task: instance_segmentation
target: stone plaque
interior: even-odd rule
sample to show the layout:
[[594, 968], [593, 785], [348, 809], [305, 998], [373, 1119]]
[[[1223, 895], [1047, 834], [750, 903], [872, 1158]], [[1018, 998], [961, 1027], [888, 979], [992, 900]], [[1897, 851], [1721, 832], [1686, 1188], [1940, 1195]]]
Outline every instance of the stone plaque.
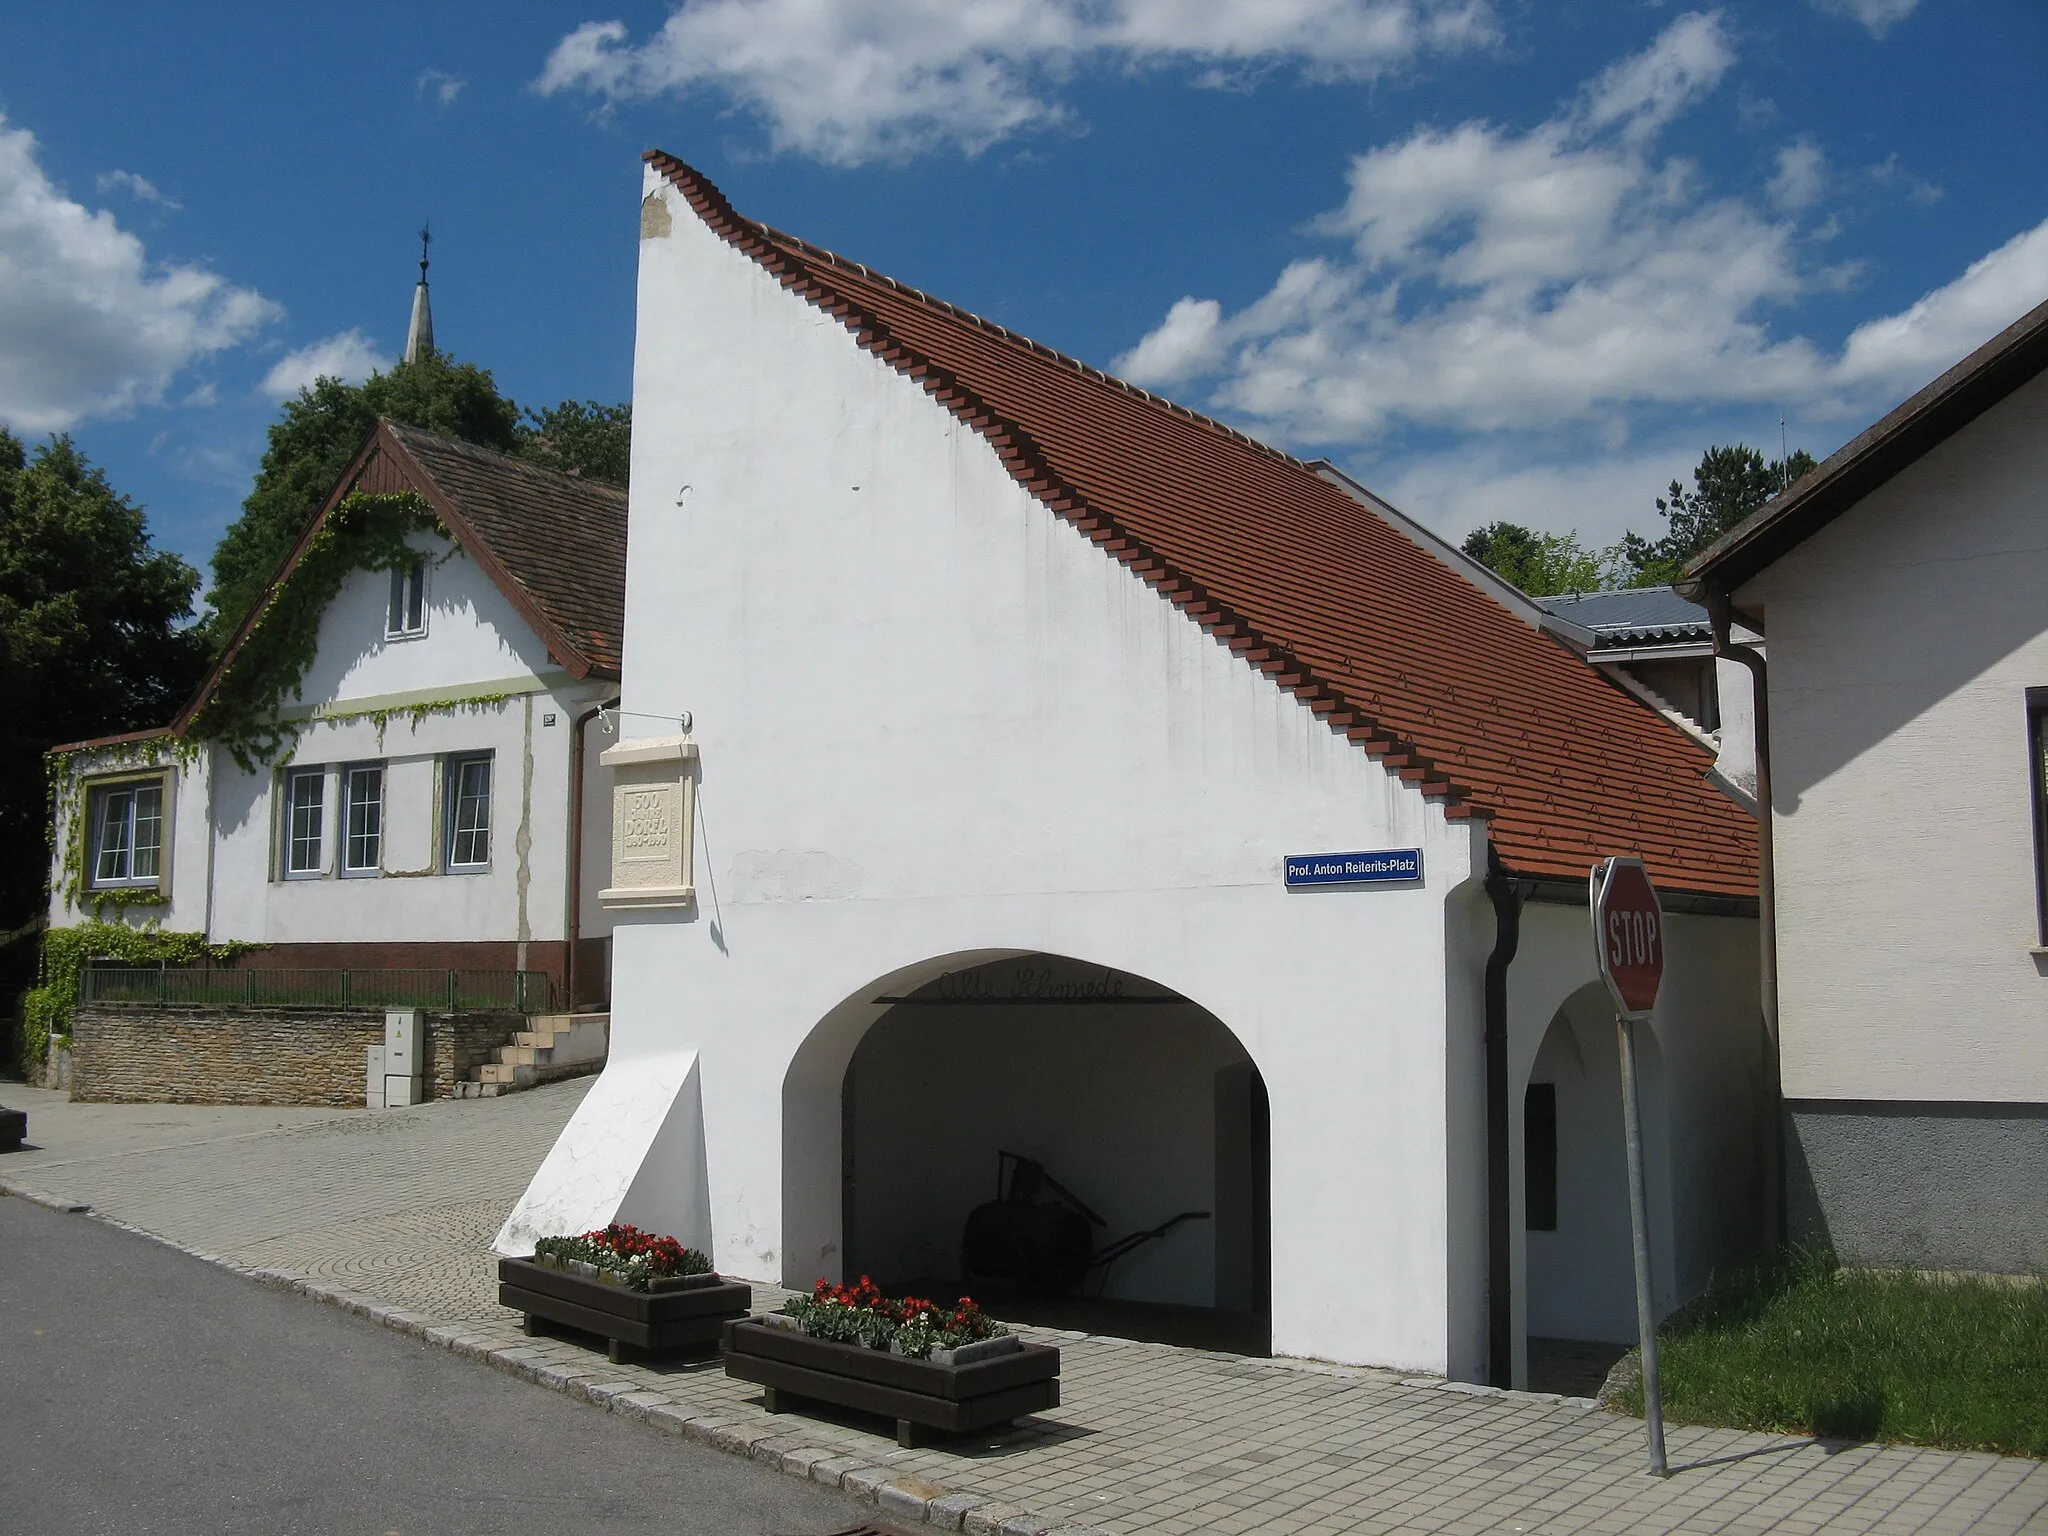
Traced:
[[693, 818], [691, 766], [696, 756], [695, 744], [676, 738], [622, 743], [603, 752], [599, 762], [613, 771], [613, 812], [610, 886], [599, 894], [607, 907], [686, 906], [692, 899], [692, 846]]

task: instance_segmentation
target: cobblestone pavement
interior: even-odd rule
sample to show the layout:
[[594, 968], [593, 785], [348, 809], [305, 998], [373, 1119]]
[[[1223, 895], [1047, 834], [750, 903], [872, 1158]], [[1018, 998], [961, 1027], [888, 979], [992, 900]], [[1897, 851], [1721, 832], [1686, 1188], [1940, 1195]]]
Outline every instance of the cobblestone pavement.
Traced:
[[[1578, 1400], [1470, 1389], [1395, 1373], [1243, 1358], [1071, 1333], [1028, 1331], [1064, 1349], [1061, 1408], [1007, 1432], [943, 1446], [901, 1451], [870, 1420], [765, 1414], [756, 1387], [726, 1379], [715, 1360], [618, 1366], [576, 1341], [526, 1337], [496, 1300], [489, 1239], [590, 1083], [580, 1080], [494, 1100], [441, 1102], [399, 1111], [202, 1110], [170, 1106], [77, 1106], [8, 1084], [0, 1098], [29, 1109], [32, 1150], [0, 1158], [0, 1183], [37, 1198], [90, 1203], [97, 1214], [385, 1321], [539, 1382], [870, 1499], [895, 1521], [1014, 1536], [1062, 1532], [1258, 1532], [1292, 1536], [1385, 1532], [1988, 1533], [2048, 1531], [2048, 1463], [1988, 1455], [1857, 1445], [1673, 1426], [1669, 1480], [1643, 1475], [1641, 1426]], [[773, 1306], [781, 1292], [760, 1284], [755, 1305]]]

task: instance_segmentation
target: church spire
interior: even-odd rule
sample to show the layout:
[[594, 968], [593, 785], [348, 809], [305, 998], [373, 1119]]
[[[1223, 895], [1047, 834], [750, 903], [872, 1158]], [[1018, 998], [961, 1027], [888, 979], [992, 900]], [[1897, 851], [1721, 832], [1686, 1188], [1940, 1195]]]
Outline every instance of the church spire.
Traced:
[[427, 276], [428, 266], [428, 248], [432, 239], [427, 226], [421, 229], [422, 255], [419, 262], [420, 278], [415, 292], [407, 341], [403, 358], [406, 363], [416, 362], [423, 354], [435, 351]]

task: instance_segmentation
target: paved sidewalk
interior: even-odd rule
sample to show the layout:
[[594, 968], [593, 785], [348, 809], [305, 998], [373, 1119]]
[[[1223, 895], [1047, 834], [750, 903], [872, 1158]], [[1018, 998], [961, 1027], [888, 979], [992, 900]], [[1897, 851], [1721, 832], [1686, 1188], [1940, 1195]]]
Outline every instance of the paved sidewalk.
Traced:
[[[1854, 1445], [1676, 1426], [1669, 1436], [1675, 1476], [1659, 1482], [1642, 1474], [1641, 1426], [1577, 1400], [1488, 1392], [1395, 1373], [1233, 1357], [1112, 1339], [1029, 1330], [1065, 1350], [1062, 1408], [1001, 1435], [906, 1452], [865, 1420], [766, 1415], [756, 1388], [726, 1379], [715, 1361], [615, 1367], [594, 1351], [560, 1340], [526, 1338], [496, 1301], [488, 1241], [590, 1082], [581, 1080], [494, 1100], [452, 1101], [387, 1112], [85, 1106], [7, 1084], [0, 1098], [29, 1110], [32, 1149], [0, 1158], [0, 1184], [40, 1198], [89, 1203], [97, 1214], [392, 1323], [431, 1341], [680, 1433], [856, 1493], [899, 1522], [1018, 1536], [1049, 1532], [1257, 1532], [1288, 1536], [1375, 1532], [1995, 1533], [2048, 1530], [2048, 1464], [1989, 1455]], [[781, 1293], [761, 1285], [755, 1304], [772, 1307]]]

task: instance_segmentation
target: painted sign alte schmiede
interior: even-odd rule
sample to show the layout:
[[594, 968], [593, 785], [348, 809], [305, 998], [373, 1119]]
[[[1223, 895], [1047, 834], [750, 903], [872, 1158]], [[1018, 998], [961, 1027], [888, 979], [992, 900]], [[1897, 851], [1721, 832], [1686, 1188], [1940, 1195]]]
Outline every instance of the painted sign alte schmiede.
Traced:
[[1284, 884], [1291, 888], [1342, 885], [1369, 885], [1419, 882], [1422, 877], [1421, 850], [1412, 848], [1286, 856], [1284, 863]]

